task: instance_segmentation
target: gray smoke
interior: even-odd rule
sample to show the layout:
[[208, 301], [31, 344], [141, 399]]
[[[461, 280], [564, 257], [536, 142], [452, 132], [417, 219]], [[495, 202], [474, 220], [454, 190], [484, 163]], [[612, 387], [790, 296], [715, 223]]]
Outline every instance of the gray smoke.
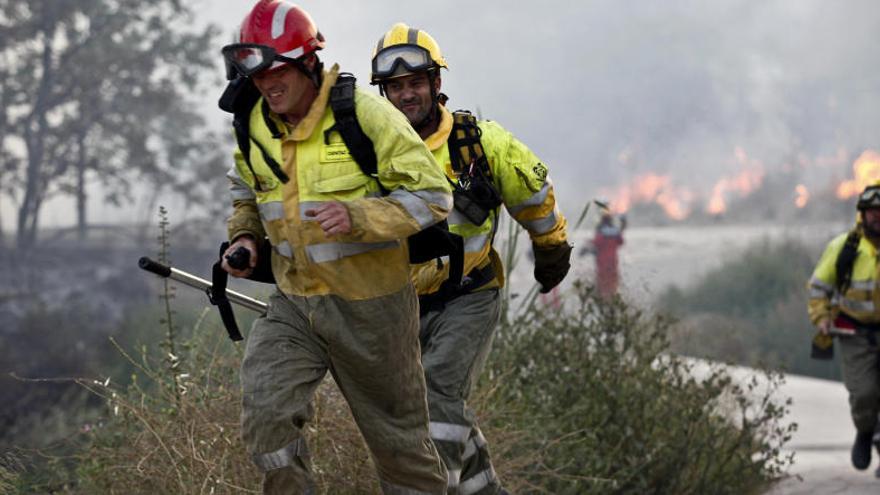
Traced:
[[[471, 109], [502, 124], [530, 146], [550, 165], [564, 209], [571, 216], [603, 187], [622, 184], [647, 171], [671, 175], [676, 185], [708, 192], [713, 183], [742, 169], [734, 154], [737, 147], [766, 167], [768, 175], [784, 169], [799, 179], [827, 187], [831, 178], [848, 178], [851, 162], [863, 149], [880, 146], [877, 130], [880, 126], [880, 35], [880, 3], [871, 0], [830, 2], [817, 0], [728, 1], [549, 1], [513, 4], [505, 1], [408, 1], [312, 0], [299, 3], [310, 12], [328, 40], [323, 60], [337, 63], [366, 83], [371, 52], [379, 36], [398, 20], [428, 31], [440, 42], [452, 69], [444, 75], [444, 90], [451, 98], [450, 107]], [[249, 0], [206, 1], [205, 19], [221, 25], [228, 40], [252, 5]], [[219, 124], [225, 116], [209, 105]], [[817, 157], [824, 157], [824, 167], [816, 164]]]

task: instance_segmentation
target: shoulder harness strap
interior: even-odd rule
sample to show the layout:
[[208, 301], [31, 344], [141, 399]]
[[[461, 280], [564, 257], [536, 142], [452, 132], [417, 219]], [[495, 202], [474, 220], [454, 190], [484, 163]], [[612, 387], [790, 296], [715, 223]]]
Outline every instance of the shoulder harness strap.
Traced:
[[844, 293], [849, 287], [851, 282], [853, 269], [858, 253], [858, 248], [861, 238], [861, 232], [856, 228], [849, 232], [842, 248], [835, 262], [836, 276], [837, 281], [836, 288], [839, 294]]
[[476, 166], [485, 177], [491, 179], [492, 175], [481, 142], [481, 131], [477, 124], [477, 119], [472, 113], [466, 110], [458, 110], [452, 113], [453, 119], [453, 125], [448, 141], [451, 162], [453, 170], [458, 173], [471, 172], [471, 166]]
[[[390, 194], [378, 179], [377, 158], [372, 140], [366, 135], [359, 124], [355, 110], [355, 89], [356, 79], [351, 73], [341, 73], [330, 92], [330, 106], [334, 114], [335, 124], [324, 132], [324, 143], [329, 145], [329, 138], [332, 132], [338, 132], [353, 158], [364, 174], [372, 177], [376, 180], [383, 195]], [[439, 223], [422, 230], [408, 238], [410, 263], [420, 263], [446, 255], [450, 256], [450, 279], [459, 284], [462, 278], [464, 254], [463, 241], [461, 237], [449, 231], [447, 222], [444, 220]]]
[[[377, 159], [372, 141], [364, 132], [360, 125], [356, 115], [354, 98], [356, 78], [351, 73], [341, 73], [330, 91], [329, 103], [334, 115], [335, 124], [324, 132], [324, 138], [325, 144], [329, 144], [329, 138], [333, 131], [338, 132], [355, 161], [359, 166], [364, 174], [377, 179]], [[387, 193], [383, 186], [379, 183], [383, 193]]]
[[[251, 138], [249, 129], [250, 113], [260, 97], [260, 93], [249, 78], [239, 77], [229, 83], [220, 100], [219, 105], [221, 109], [233, 114], [233, 126], [238, 146], [255, 182], [255, 189], [259, 191], [263, 189], [250, 161], [250, 147], [253, 142], [259, 148], [264, 160], [275, 175], [283, 183], [289, 182], [289, 178], [260, 142]], [[260, 110], [266, 124], [275, 139], [279, 139], [281, 135], [276, 125], [269, 117], [268, 103], [264, 101]]]
[[464, 109], [453, 112], [453, 123], [451, 133], [447, 141], [452, 169], [458, 176], [458, 182], [450, 181], [453, 187], [454, 207], [475, 225], [483, 225], [491, 211], [495, 211], [497, 217], [497, 210], [503, 201], [494, 183], [492, 172], [481, 142], [481, 130], [474, 115]]

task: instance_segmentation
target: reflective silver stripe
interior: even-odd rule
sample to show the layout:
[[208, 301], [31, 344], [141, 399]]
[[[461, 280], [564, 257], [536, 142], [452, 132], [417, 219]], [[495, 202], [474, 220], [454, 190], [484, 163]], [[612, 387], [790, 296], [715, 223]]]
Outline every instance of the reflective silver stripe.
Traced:
[[459, 486], [461, 473], [461, 469], [453, 469], [446, 471], [448, 472], [447, 485], [448, 488], [455, 488]]
[[833, 292], [834, 288], [832, 285], [825, 282], [821, 280], [816, 277], [812, 277], [809, 281], [809, 285], [816, 288], [823, 290], [828, 293]]
[[487, 486], [496, 482], [497, 478], [493, 468], [490, 466], [489, 468], [481, 472], [466, 480], [462, 481], [459, 487], [459, 493], [462, 495], [469, 495], [478, 492]]
[[381, 480], [380, 483], [382, 491], [384, 495], [432, 495], [430, 493], [404, 487]]
[[453, 199], [451, 193], [443, 191], [419, 190], [411, 192], [411, 193], [420, 198], [430, 205], [435, 205], [445, 210], [451, 210], [453, 207]]
[[868, 291], [873, 291], [875, 284], [875, 280], [861, 280], [857, 281], [852, 281], [850, 285], [852, 289]]
[[430, 421], [429, 426], [430, 437], [433, 439], [443, 441], [455, 442], [463, 444], [467, 441], [471, 427], [451, 423], [431, 422]]
[[530, 232], [536, 234], [542, 234], [550, 231], [558, 222], [557, 215], [557, 210], [555, 205], [553, 211], [545, 217], [539, 219], [522, 221], [517, 221]]
[[285, 467], [291, 465], [296, 457], [309, 457], [308, 450], [304, 438], [299, 438], [286, 446], [276, 451], [262, 454], [253, 454], [252, 459], [255, 465], [263, 471], [269, 471]]
[[489, 234], [481, 234], [470, 237], [465, 238], [464, 245], [464, 252], [480, 252], [489, 241]]
[[226, 175], [230, 182], [230, 190], [233, 200], [242, 200], [255, 199], [256, 195], [243, 179], [239, 176], [235, 167], [232, 167]]
[[473, 437], [468, 441], [462, 456], [463, 461], [469, 458], [475, 454], [481, 448], [487, 446], [487, 441], [480, 430], [477, 428], [477, 435]]
[[450, 225], [473, 224], [464, 215], [457, 210], [458, 209], [453, 208], [449, 213], [447, 220]]
[[272, 38], [276, 39], [283, 35], [285, 31], [285, 23], [286, 15], [293, 6], [292, 4], [284, 2], [279, 2], [273, 14], [271, 33]]
[[825, 299], [830, 297], [830, 293], [827, 292], [821, 289], [814, 288], [810, 288], [809, 293], [809, 299]]
[[330, 243], [326, 243], [310, 245], [305, 248], [310, 261], [316, 263], [320, 263], [337, 260], [342, 258], [377, 250], [390, 249], [399, 246], [399, 241], [390, 241], [371, 243], [346, 243], [342, 242]]
[[542, 205], [545, 201], [552, 184], [552, 183], [548, 177], [543, 186], [539, 191], [521, 203], [515, 206], [506, 208], [512, 216], [526, 208]]
[[292, 248], [288, 241], [281, 241], [281, 242], [273, 246], [275, 251], [280, 255], [288, 258], [292, 258], [294, 257]]
[[284, 218], [284, 210], [282, 202], [278, 201], [271, 201], [273, 202], [258, 203], [258, 209], [263, 219], [267, 221], [280, 220]]
[[875, 307], [872, 301], [854, 301], [850, 299], [846, 298], [841, 298], [840, 305], [845, 308], [855, 311], [864, 312], [873, 312]]
[[437, 205], [447, 210], [451, 209], [451, 195], [441, 192], [421, 191], [411, 192], [404, 189], [395, 189], [388, 197], [395, 200], [400, 203], [410, 216], [414, 218], [422, 230], [423, 229], [438, 222], [428, 205], [432, 204]]

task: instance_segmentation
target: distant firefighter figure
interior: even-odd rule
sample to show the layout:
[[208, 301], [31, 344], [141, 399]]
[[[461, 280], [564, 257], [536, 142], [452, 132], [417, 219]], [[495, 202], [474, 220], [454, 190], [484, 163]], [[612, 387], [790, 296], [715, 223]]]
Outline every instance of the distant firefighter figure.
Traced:
[[607, 299], [617, 293], [619, 285], [619, 272], [618, 249], [624, 244], [623, 233], [627, 224], [625, 215], [618, 216], [616, 222], [615, 217], [607, 208], [603, 208], [599, 222], [596, 227], [595, 233], [591, 247], [585, 250], [595, 255], [596, 265], [596, 287], [601, 297]]
[[[809, 293], [808, 312], [811, 321], [818, 329], [813, 339], [812, 357], [819, 359], [832, 359], [835, 337], [839, 348], [843, 382], [848, 392], [851, 418], [857, 434], [850, 453], [851, 464], [858, 470], [867, 470], [871, 463], [872, 447], [880, 453], [880, 426], [877, 421], [880, 410], [880, 354], [878, 350], [878, 336], [880, 332], [880, 305], [876, 304], [880, 269], [880, 260], [876, 254], [880, 245], [880, 179], [864, 188], [857, 200], [857, 221], [851, 230], [840, 234], [830, 241], [818, 262], [807, 285]], [[875, 476], [880, 477], [880, 466], [875, 470]]]

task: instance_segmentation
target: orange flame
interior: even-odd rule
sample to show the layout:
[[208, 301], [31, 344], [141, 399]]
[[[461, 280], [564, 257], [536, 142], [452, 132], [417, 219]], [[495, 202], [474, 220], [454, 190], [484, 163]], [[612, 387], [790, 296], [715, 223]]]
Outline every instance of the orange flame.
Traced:
[[800, 209], [805, 207], [809, 200], [810, 196], [809, 192], [807, 188], [804, 184], [798, 184], [795, 188], [796, 197], [795, 202], [796, 207]]
[[[731, 178], [725, 177], [716, 182], [712, 189], [712, 194], [706, 208], [707, 213], [717, 215], [725, 212], [727, 208], [725, 198], [728, 193], [736, 193], [741, 197], [746, 196], [759, 187], [763, 181], [764, 171], [758, 167], [745, 170]], [[738, 148], [737, 152], [738, 157], [743, 161], [745, 160], [739, 156], [742, 150]]]
[[649, 173], [636, 177], [631, 184], [618, 187], [610, 202], [610, 209], [615, 213], [622, 213], [628, 210], [634, 204], [654, 203], [660, 206], [669, 217], [678, 220], [686, 218], [690, 212], [689, 203], [693, 200], [693, 195], [689, 190], [672, 185], [669, 175], [660, 175], [653, 173]]
[[844, 181], [837, 187], [836, 194], [839, 199], [844, 200], [856, 196], [867, 186], [880, 178], [880, 153], [873, 150], [865, 150], [853, 164], [853, 179]]

